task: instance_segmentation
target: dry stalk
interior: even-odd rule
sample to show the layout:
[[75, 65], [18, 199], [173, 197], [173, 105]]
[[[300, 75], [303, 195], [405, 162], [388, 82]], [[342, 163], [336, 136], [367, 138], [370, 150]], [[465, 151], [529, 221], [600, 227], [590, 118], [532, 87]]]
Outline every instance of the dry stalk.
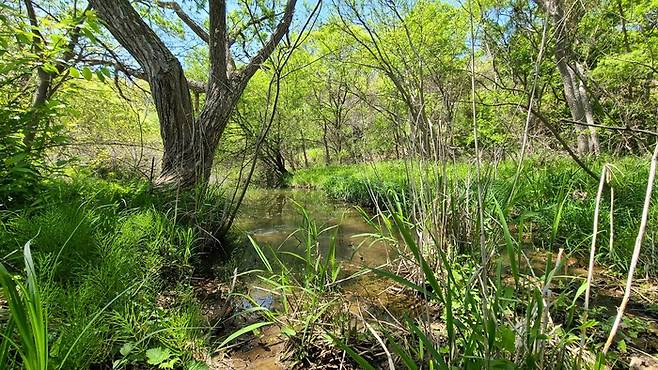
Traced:
[[[607, 164], [603, 166], [600, 178], [599, 185], [597, 192], [596, 199], [593, 226], [592, 239], [590, 253], [586, 286], [583, 318], [582, 322], [587, 321], [589, 308], [589, 304], [592, 280], [593, 280], [593, 274], [596, 250], [596, 244], [598, 233], [598, 229], [600, 209], [601, 201], [605, 183], [608, 177], [608, 166]], [[584, 326], [581, 331], [580, 346], [580, 350], [581, 354], [585, 345], [586, 329]]]
[[654, 150], [651, 162], [642, 214], [640, 227], [636, 239], [634, 249], [630, 265], [626, 285], [625, 292], [614, 323], [608, 338], [604, 346], [603, 353], [606, 354], [610, 347], [618, 329], [626, 307], [629, 301], [632, 288], [634, 273], [639, 259], [642, 243], [646, 230], [648, 216], [651, 200], [651, 196], [656, 173], [656, 169], [658, 160], [658, 143]]
[[[614, 187], [610, 186], [610, 200], [609, 223], [609, 254], [612, 255], [614, 246], [614, 201], [615, 194], [614, 193]], [[608, 177], [607, 181], [610, 185], [612, 181], [612, 172], [609, 168], [608, 173]]]

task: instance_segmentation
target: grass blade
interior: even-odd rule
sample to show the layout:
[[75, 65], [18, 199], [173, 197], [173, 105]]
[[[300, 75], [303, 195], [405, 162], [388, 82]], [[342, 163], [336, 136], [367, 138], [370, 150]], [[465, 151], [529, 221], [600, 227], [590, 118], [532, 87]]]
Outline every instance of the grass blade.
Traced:
[[219, 346], [219, 348], [223, 348], [228, 343], [242, 335], [247, 333], [258, 329], [264, 326], [272, 324], [272, 322], [267, 321], [269, 322], [259, 322], [249, 325], [238, 330], [233, 333], [226, 338]]

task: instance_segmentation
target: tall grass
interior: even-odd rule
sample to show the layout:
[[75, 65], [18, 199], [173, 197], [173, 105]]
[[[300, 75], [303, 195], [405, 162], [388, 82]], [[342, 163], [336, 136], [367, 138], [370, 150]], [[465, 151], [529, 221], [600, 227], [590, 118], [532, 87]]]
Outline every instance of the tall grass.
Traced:
[[[516, 238], [523, 236], [522, 245], [535, 245], [550, 248], [564, 247], [570, 256], [585, 257], [589, 255], [588, 243], [595, 207], [591, 199], [597, 190], [598, 182], [588, 176], [568, 159], [558, 157], [553, 159], [531, 158], [526, 160], [513, 194], [511, 184], [516, 175], [517, 164], [511, 161], [483, 164], [484, 202], [492, 207], [494, 198], [499, 201], [511, 224], [511, 234]], [[446, 165], [445, 170], [438, 165], [423, 164], [419, 161], [395, 162], [312, 168], [296, 172], [290, 181], [290, 186], [316, 188], [333, 198], [357, 204], [372, 209], [385, 208], [389, 194], [397, 194], [406, 206], [406, 211], [413, 213], [413, 198], [422, 187], [439, 188], [445, 185], [450, 194], [438, 199], [446, 200], [450, 216], [447, 220], [463, 220], [475, 209], [477, 190], [474, 165], [466, 162]], [[615, 188], [615, 206], [613, 211], [607, 201], [601, 205], [601, 222], [605, 225], [614, 217], [615, 229], [600, 230], [601, 240], [610, 239], [608, 233], [616, 231], [613, 244], [596, 255], [598, 260], [621, 272], [625, 272], [631, 257], [638, 222], [635, 211], [642, 207], [642, 196], [648, 175], [645, 158], [627, 158], [619, 159], [601, 158], [589, 165], [598, 172], [606, 162], [612, 162], [614, 176], [610, 185]], [[658, 261], [650, 248], [657, 234], [658, 210], [652, 209], [650, 213], [646, 240], [639, 266], [642, 272], [651, 275], [658, 271]], [[470, 239], [473, 224], [456, 222], [450, 225], [457, 242]], [[552, 223], [559, 208], [561, 226], [558, 230]], [[425, 193], [423, 203], [433, 197]]]
[[[23, 253], [26, 272], [25, 282], [9, 273], [3, 264], [0, 264], [0, 282], [10, 310], [5, 332], [3, 335], [0, 356], [0, 367], [7, 368], [10, 360], [9, 348], [13, 347], [19, 354], [24, 368], [30, 370], [47, 370], [49, 357], [48, 318], [47, 310], [42, 300], [36, 272], [30, 248], [29, 240], [24, 246]], [[18, 334], [17, 339], [13, 334], [14, 328]]]
[[[0, 233], [0, 255], [5, 256], [1, 273], [5, 292], [3, 296], [10, 302], [11, 319], [5, 336], [14, 340], [34, 337], [39, 346], [20, 344], [21, 351], [32, 357], [33, 348], [41, 349], [38, 366], [65, 369], [110, 366], [114, 362], [124, 365], [146, 363], [148, 349], [157, 348], [169, 351], [180, 365], [192, 361], [192, 351], [204, 347], [208, 332], [199, 328], [208, 327], [189, 282], [198, 236], [196, 228], [177, 223], [158, 196], [150, 193], [148, 186], [139, 182], [119, 184], [83, 176], [75, 176], [69, 180], [57, 180], [51, 182], [35, 207], [0, 214], [4, 226]], [[25, 335], [12, 302], [20, 302], [42, 308], [43, 324], [38, 327], [41, 337]], [[4, 358], [9, 369], [28, 362], [24, 359], [17, 363], [14, 354], [15, 348], [4, 346]], [[30, 252], [21, 262], [17, 251], [31, 237]], [[27, 270], [26, 282], [15, 278], [12, 271]], [[167, 303], [160, 298], [162, 292], [173, 299], [175, 303]], [[12, 297], [12, 281], [21, 292]], [[33, 292], [40, 293], [35, 299]]]
[[[492, 272], [486, 275], [491, 285], [486, 292], [482, 289], [481, 272], [484, 268], [470, 256], [448, 256], [441, 248], [434, 248], [429, 255], [422, 249], [416, 236], [418, 224], [409, 219], [399, 206], [386, 217], [391, 219], [405, 246], [409, 250], [418, 269], [418, 273], [402, 274], [373, 268], [374, 273], [410, 290], [414, 295], [422, 297], [425, 314], [404, 319], [406, 332], [389, 331], [382, 327], [389, 347], [396, 354], [401, 366], [408, 368], [506, 368], [513, 367], [534, 368], [575, 368], [575, 358], [567, 355], [574, 341], [574, 330], [567, 332], [553, 325], [549, 308], [551, 301], [560, 297], [548, 297], [548, 292], [559, 266], [550, 266], [550, 258], [544, 275], [537, 278], [527, 277], [511, 264], [506, 267], [500, 259], [495, 263]], [[509, 260], [513, 261], [521, 257], [507, 230], [503, 250], [496, 252], [500, 255], [512, 253]], [[501, 227], [506, 224], [501, 215]], [[443, 328], [437, 329], [435, 325], [440, 323]], [[438, 317], [428, 321], [437, 312]]]
[[[613, 239], [603, 227], [595, 233], [604, 241], [608, 235], [612, 246], [592, 255], [592, 261], [622, 272], [628, 264], [637, 221], [636, 212], [644, 203], [642, 197], [647, 178], [646, 161], [640, 158], [628, 158], [614, 162], [615, 175], [610, 185], [616, 188], [614, 209], [604, 202], [593, 202], [598, 183], [566, 161], [532, 159], [516, 174], [517, 165], [511, 162], [489, 163], [482, 166], [481, 186], [477, 186], [474, 166], [470, 164], [444, 164], [438, 160], [413, 160], [403, 163], [313, 169], [294, 175], [293, 186], [315, 186], [336, 198], [361, 204], [376, 212], [385, 229], [380, 229], [381, 238], [397, 244], [402, 257], [395, 266], [371, 271], [419, 299], [419, 309], [410, 309], [395, 323], [377, 321], [372, 323], [376, 330], [367, 330], [373, 342], [379, 342], [396, 368], [578, 368], [603, 366], [598, 340], [606, 329], [600, 322], [601, 314], [590, 319], [581, 308], [581, 299], [590, 286], [585, 278], [566, 275], [565, 262], [571, 258], [589, 255], [595, 212], [604, 225], [614, 217], [616, 234]], [[330, 332], [332, 341], [364, 368], [377, 367], [377, 363], [365, 358], [339, 335]], [[646, 250], [642, 257], [645, 273], [652, 274], [656, 262]], [[531, 263], [528, 252], [546, 255], [542, 266]], [[657, 230], [648, 222], [650, 240]], [[658, 211], [652, 208], [648, 218], [657, 219]], [[602, 162], [595, 162], [593, 167], [607, 171]], [[516, 187], [511, 186], [512, 178], [519, 178]], [[392, 179], [396, 185], [385, 185]]]
[[[329, 349], [330, 341], [325, 336], [327, 329], [343, 338], [348, 338], [356, 332], [349, 322], [349, 314], [343, 310], [345, 301], [341, 295], [339, 284], [342, 276], [341, 265], [336, 256], [336, 249], [340, 247], [336, 239], [337, 226], [323, 227], [317, 224], [305, 209], [299, 205], [302, 222], [299, 229], [288, 237], [299, 240], [299, 252], [280, 250], [278, 246], [262, 245], [250, 238], [251, 243], [264, 269], [255, 271], [259, 280], [258, 287], [271, 293], [277, 302], [274, 307], [258, 307], [269, 323], [277, 324], [288, 341], [288, 360], [303, 368], [307, 366], [330, 366], [336, 361], [340, 362], [340, 354]], [[320, 249], [320, 239], [326, 234], [330, 234], [330, 241], [328, 246], [322, 253]], [[247, 297], [256, 308], [258, 303]]]

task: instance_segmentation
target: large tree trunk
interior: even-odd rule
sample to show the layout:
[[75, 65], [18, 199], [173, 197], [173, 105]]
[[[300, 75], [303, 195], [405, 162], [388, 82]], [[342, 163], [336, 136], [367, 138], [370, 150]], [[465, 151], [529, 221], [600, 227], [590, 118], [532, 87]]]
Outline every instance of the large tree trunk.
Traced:
[[[592, 109], [589, 96], [587, 92], [583, 81], [584, 75], [584, 68], [576, 61], [567, 36], [566, 21], [562, 0], [539, 0], [552, 19], [555, 29], [555, 48], [554, 52], [555, 60], [563, 85], [565, 98], [571, 113], [572, 119], [576, 124], [578, 139], [578, 155], [599, 154], [599, 141], [595, 128], [591, 126], [594, 122]], [[578, 121], [590, 125], [578, 124]]]
[[287, 0], [283, 18], [269, 39], [244, 68], [238, 71], [228, 69], [230, 57], [229, 42], [226, 30], [226, 1], [209, 1], [210, 31], [206, 36], [209, 46], [210, 62], [209, 81], [206, 90], [206, 102], [196, 118], [189, 85], [179, 61], [141, 17], [128, 0], [88, 0], [116, 40], [132, 55], [143, 70], [148, 80], [160, 123], [160, 129], [164, 147], [161, 174], [155, 183], [159, 185], [174, 185], [186, 188], [209, 181], [215, 150], [227, 124], [231, 113], [249, 80], [269, 56], [286, 33], [291, 22], [296, 0]]
[[184, 75], [182, 67], [177, 59], [139, 15], [127, 0], [110, 1], [89, 0], [108, 29], [121, 45], [135, 58], [146, 74], [160, 123], [160, 130], [164, 148], [161, 174], [156, 183], [180, 182], [183, 186], [196, 183], [200, 179], [207, 178], [209, 171], [208, 162], [212, 163], [212, 155], [208, 154], [215, 149], [210, 142], [203, 140], [206, 129], [202, 130], [199, 124], [201, 120], [195, 120], [193, 107], [188, 83]]

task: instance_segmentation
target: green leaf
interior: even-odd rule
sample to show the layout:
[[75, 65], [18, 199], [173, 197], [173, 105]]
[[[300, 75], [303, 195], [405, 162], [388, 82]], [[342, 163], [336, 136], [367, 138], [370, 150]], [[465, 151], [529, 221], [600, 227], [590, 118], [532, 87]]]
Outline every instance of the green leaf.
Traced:
[[270, 273], [274, 272], [273, 271], [273, 270], [270, 263], [267, 258], [264, 254], [261, 248], [253, 238], [249, 235], [247, 235], [249, 240], [251, 243], [254, 249], [265, 266]]
[[281, 329], [281, 333], [289, 337], [293, 337], [296, 335], [296, 331], [292, 328], [289, 326], [283, 326]]
[[70, 67], [69, 70], [69, 74], [74, 78], [80, 78], [80, 73], [76, 68], [72, 67]]
[[49, 63], [44, 63], [41, 68], [42, 68], [43, 71], [53, 74], [58, 72], [57, 68], [54, 64], [47, 62]]
[[500, 205], [494, 197], [494, 202], [497, 215], [500, 223], [501, 223], [506, 244], [508, 257], [509, 257], [510, 265], [515, 283], [518, 287], [519, 279], [519, 271], [517, 263], [516, 249], [511, 235], [509, 229], [505, 216]]
[[98, 79], [103, 83], [105, 83], [105, 77], [103, 73], [99, 70], [96, 70], [95, 73]]
[[272, 322], [259, 322], [247, 326], [238, 330], [227, 337], [219, 346], [220, 349], [233, 340], [242, 335], [260, 328], [264, 326], [272, 324]]
[[147, 363], [151, 365], [159, 365], [168, 360], [172, 355], [169, 349], [163, 349], [160, 347], [155, 347], [157, 348], [152, 348], [146, 351]]
[[188, 362], [185, 366], [185, 370], [209, 370], [209, 367], [204, 363], [199, 361], [193, 360], [195, 361]]
[[165, 369], [173, 369], [175, 365], [179, 360], [178, 358], [172, 358], [172, 359], [166, 362], [161, 363], [159, 366], [160, 368]]
[[89, 81], [93, 78], [93, 73], [88, 67], [84, 67], [82, 71], [82, 74], [85, 79]]
[[506, 350], [511, 353], [514, 353], [515, 349], [515, 334], [513, 330], [507, 326], [503, 326], [498, 329], [498, 332], [501, 343], [502, 348]]
[[135, 344], [134, 342], [127, 342], [122, 346], [120, 350], [120, 354], [125, 357], [126, 356], [131, 353], [134, 348]]
[[28, 369], [40, 369], [44, 370], [48, 368], [48, 357], [49, 357], [47, 312], [42, 302], [30, 248], [31, 240], [25, 244], [23, 251], [26, 274], [25, 284], [13, 277], [6, 269], [4, 265], [0, 263], [0, 284], [3, 289], [15, 328], [18, 334], [19, 342], [15, 343], [10, 338], [3, 336], [4, 340], [9, 340], [11, 345], [15, 347], [23, 362], [23, 366]]
[[93, 30], [91, 30], [85, 27], [84, 27], [82, 28], [81, 29], [82, 33], [93, 43], [95, 43], [97, 39], [96, 38], [93, 32]]
[[576, 305], [576, 303], [579, 297], [584, 293], [587, 288], [588, 285], [587, 280], [584, 280], [580, 287], [578, 289], [575, 295], [571, 305], [570, 308]]

